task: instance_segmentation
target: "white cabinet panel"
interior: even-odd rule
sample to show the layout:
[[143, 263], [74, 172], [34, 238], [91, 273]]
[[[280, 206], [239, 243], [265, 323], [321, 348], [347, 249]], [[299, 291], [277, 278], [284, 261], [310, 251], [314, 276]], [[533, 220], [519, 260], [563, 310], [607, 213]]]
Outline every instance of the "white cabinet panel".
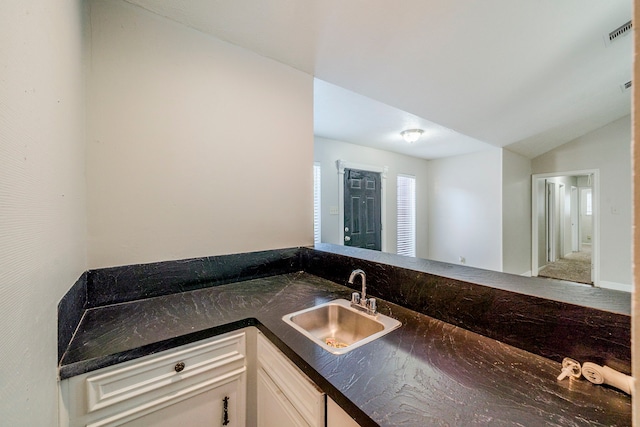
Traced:
[[214, 377], [229, 370], [228, 367], [235, 363], [244, 366], [244, 356], [245, 337], [244, 333], [236, 333], [210, 340], [205, 340], [155, 355], [142, 358], [106, 369], [101, 373], [89, 375], [86, 379], [88, 398], [88, 413], [150, 392], [166, 386], [182, 382], [209, 371]]
[[293, 406], [283, 393], [263, 370], [259, 368], [258, 372], [257, 389], [258, 400], [257, 405], [257, 421], [259, 427], [305, 427], [310, 426]]
[[[306, 425], [314, 427], [325, 427], [325, 394], [301, 371], [260, 333], [258, 333], [257, 349], [258, 355], [258, 374], [268, 377], [276, 388], [278, 395], [287, 400], [304, 421]], [[258, 405], [258, 427], [265, 427], [270, 424], [260, 424], [268, 418], [260, 411], [267, 408]], [[268, 398], [261, 396], [259, 389], [258, 394], [258, 401]]]
[[220, 386], [158, 410], [119, 425], [129, 427], [205, 427], [225, 426], [230, 427], [239, 427], [244, 425], [244, 415], [238, 405], [241, 384], [237, 380]]
[[354, 420], [339, 406], [334, 402], [331, 398], [327, 397], [327, 427], [359, 427], [359, 424]]

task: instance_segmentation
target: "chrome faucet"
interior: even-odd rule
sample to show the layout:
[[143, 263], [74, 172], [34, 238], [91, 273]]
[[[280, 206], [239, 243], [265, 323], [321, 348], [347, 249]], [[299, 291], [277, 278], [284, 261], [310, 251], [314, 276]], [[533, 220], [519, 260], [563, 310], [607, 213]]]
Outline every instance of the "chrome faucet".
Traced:
[[366, 275], [364, 271], [360, 269], [356, 269], [351, 272], [348, 282], [350, 284], [354, 284], [355, 277], [359, 275], [361, 277], [362, 291], [360, 295], [358, 292], [353, 292], [351, 300], [351, 306], [356, 308], [360, 310], [366, 311], [370, 315], [376, 315], [376, 302], [375, 298], [371, 298], [367, 299], [366, 294]]

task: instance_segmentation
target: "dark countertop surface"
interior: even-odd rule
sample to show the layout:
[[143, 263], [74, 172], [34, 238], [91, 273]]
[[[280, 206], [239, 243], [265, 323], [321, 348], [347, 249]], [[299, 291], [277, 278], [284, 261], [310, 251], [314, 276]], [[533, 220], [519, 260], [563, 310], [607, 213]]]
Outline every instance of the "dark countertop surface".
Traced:
[[353, 290], [306, 273], [292, 273], [113, 305], [87, 310], [60, 364], [59, 372], [62, 379], [246, 326], [256, 326], [335, 401], [363, 426], [494, 425], [622, 426], [631, 425], [631, 397], [617, 390], [594, 385], [583, 379], [556, 381], [561, 364], [393, 304], [378, 299], [379, 311], [401, 321], [402, 327], [373, 342], [339, 356], [328, 353], [282, 321], [285, 314], [339, 298], [348, 299]]

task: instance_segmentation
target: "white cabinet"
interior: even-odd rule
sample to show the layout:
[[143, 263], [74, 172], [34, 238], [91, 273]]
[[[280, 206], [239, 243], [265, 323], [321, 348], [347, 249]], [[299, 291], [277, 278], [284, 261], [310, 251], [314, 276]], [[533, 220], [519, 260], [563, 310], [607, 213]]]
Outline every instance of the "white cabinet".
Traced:
[[339, 406], [331, 399], [327, 397], [327, 427], [359, 427], [359, 424], [354, 420]]
[[257, 427], [325, 427], [325, 394], [296, 367], [274, 346], [260, 333], [258, 333], [257, 344]]
[[247, 427], [357, 427], [356, 423], [283, 354], [254, 327], [240, 330], [80, 375], [60, 382], [60, 427], [108, 427], [115, 426], [138, 427], [198, 427], [202, 426]]
[[246, 378], [247, 374], [246, 333], [241, 330], [119, 364], [61, 381], [60, 426], [76, 427], [137, 426], [184, 427], [213, 426], [244, 427], [246, 415]]
[[258, 426], [263, 427], [297, 427], [309, 425], [294, 407], [280, 389], [263, 370], [258, 370], [257, 392], [258, 398]]

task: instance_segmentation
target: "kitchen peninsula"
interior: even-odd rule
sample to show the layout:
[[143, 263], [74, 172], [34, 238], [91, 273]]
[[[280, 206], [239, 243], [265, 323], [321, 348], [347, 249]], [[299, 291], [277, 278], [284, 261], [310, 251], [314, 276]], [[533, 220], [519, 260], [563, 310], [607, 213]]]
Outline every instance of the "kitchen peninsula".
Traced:
[[[593, 385], [585, 380], [556, 381], [561, 365], [549, 355], [545, 357], [388, 301], [382, 283], [390, 284], [402, 272], [425, 280], [424, 267], [409, 269], [397, 265], [410, 261], [399, 257], [359, 252], [346, 255], [341, 248], [325, 246], [317, 249], [302, 248], [148, 265], [120, 267], [89, 272], [78, 288], [86, 290], [87, 302], [71, 296], [60, 305], [67, 312], [72, 305], [86, 307], [73, 338], [61, 345], [60, 378], [64, 379], [129, 360], [246, 327], [256, 327], [324, 392], [362, 426], [435, 425], [629, 425], [631, 418], [631, 398], [615, 390]], [[343, 355], [335, 355], [323, 350], [282, 321], [282, 315], [336, 299], [349, 299], [352, 289], [343, 285], [348, 277], [341, 272], [361, 266], [370, 278], [369, 292], [378, 298], [380, 312], [403, 322], [400, 328], [377, 340]], [[611, 339], [608, 361], [621, 366], [627, 363], [623, 342], [625, 337]], [[582, 307], [597, 319], [608, 319], [614, 327], [624, 329], [624, 314]], [[62, 328], [74, 324], [74, 317], [61, 314]], [[319, 270], [342, 277], [334, 281], [319, 276]], [[386, 256], [388, 263], [369, 260], [368, 256]], [[538, 298], [508, 291], [516, 298]], [[484, 293], [498, 293], [507, 291], [491, 288]], [[478, 312], [476, 318], [481, 325], [485, 320]], [[439, 306], [435, 296], [431, 295], [432, 305]], [[386, 278], [375, 277], [386, 270]], [[396, 286], [396, 291], [402, 293], [404, 287]], [[467, 289], [479, 285], [467, 283]], [[437, 286], [424, 282], [425, 287]]]

